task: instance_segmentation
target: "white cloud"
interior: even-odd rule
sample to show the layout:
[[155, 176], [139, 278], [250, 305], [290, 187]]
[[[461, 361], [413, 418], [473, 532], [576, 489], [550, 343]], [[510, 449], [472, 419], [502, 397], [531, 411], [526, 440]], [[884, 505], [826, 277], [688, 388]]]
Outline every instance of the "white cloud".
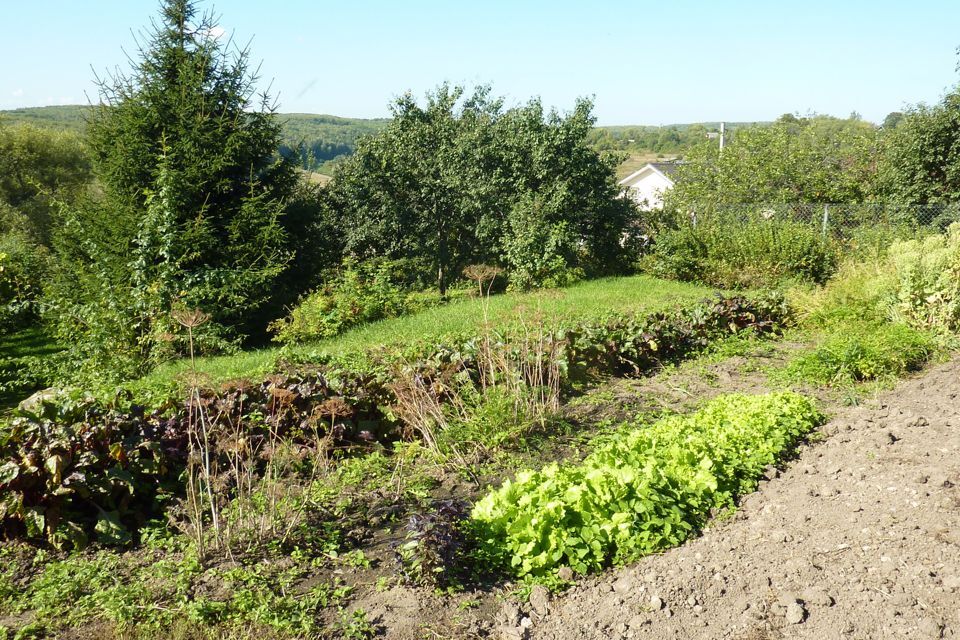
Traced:
[[24, 94], [24, 90], [21, 88], [17, 88], [12, 92], [12, 96], [15, 97], [22, 97]]
[[225, 29], [219, 26], [215, 26], [211, 28], [206, 30], [204, 35], [209, 38], [216, 40], [218, 40], [226, 34]]

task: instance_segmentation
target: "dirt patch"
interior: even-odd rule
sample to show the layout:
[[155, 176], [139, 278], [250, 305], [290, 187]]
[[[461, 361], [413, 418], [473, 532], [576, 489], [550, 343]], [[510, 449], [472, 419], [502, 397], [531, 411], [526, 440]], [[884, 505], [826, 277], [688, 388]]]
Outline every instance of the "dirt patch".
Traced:
[[806, 447], [782, 475], [772, 474], [731, 519], [714, 523], [702, 536], [681, 547], [580, 583], [549, 603], [541, 615], [525, 604], [516, 626], [503, 626], [502, 636], [538, 639], [594, 638], [728, 638], [741, 640], [768, 638], [960, 638], [960, 360], [937, 367], [857, 407], [841, 408], [822, 430], [823, 441]]

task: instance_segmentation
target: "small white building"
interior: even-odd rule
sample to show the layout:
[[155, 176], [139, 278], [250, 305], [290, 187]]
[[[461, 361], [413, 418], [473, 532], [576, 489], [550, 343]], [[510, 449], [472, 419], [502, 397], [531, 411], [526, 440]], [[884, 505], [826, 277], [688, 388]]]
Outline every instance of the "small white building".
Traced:
[[650, 163], [622, 180], [618, 184], [623, 187], [626, 194], [636, 202], [642, 210], [654, 210], [661, 209], [663, 205], [663, 195], [676, 184], [672, 178], [677, 166], [677, 163], [663, 162]]

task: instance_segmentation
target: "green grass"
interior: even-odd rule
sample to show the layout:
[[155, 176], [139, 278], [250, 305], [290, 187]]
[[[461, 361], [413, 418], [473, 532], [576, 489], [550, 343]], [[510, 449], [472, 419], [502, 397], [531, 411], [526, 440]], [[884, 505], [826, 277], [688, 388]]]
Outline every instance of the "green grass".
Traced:
[[[309, 359], [326, 353], [333, 356], [359, 354], [377, 347], [411, 347], [437, 341], [447, 336], [475, 334], [484, 324], [484, 300], [470, 299], [430, 309], [415, 315], [379, 321], [358, 327], [339, 336], [310, 344], [283, 348], [277, 347], [247, 351], [234, 355], [197, 359], [197, 370], [215, 382], [239, 378], [257, 378], [269, 373], [281, 355], [297, 359]], [[693, 284], [661, 280], [647, 276], [594, 279], [565, 289], [528, 293], [513, 293], [490, 297], [486, 312], [489, 322], [499, 329], [517, 328], [540, 318], [548, 325], [558, 325], [581, 321], [599, 319], [614, 313], [637, 313], [653, 311], [705, 298], [712, 290]], [[160, 367], [130, 386], [135, 390], [163, 388], [191, 369], [189, 360], [180, 360]]]
[[0, 358], [19, 358], [29, 356], [44, 356], [53, 354], [60, 350], [59, 346], [40, 327], [31, 327], [13, 333], [0, 336]]
[[800, 355], [789, 364], [784, 372], [786, 379], [797, 382], [805, 382], [822, 385], [840, 385], [897, 378], [921, 367], [936, 351], [935, 341], [930, 335], [899, 323], [863, 323], [849, 322], [837, 327], [823, 337], [816, 348]]
[[14, 406], [32, 392], [49, 384], [49, 367], [44, 367], [60, 349], [53, 339], [39, 327], [30, 327], [13, 333], [0, 336], [0, 409], [6, 409]]

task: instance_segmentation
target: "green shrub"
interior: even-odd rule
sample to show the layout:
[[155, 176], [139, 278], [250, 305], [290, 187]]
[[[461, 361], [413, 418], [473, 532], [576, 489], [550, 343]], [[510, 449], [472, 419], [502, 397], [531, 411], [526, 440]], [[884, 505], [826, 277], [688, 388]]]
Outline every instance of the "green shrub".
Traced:
[[509, 225], [503, 239], [503, 256], [508, 266], [510, 285], [512, 289], [523, 290], [569, 286], [585, 277], [583, 269], [576, 266], [576, 238], [567, 222], [548, 223], [544, 221], [537, 199], [525, 199], [514, 207], [509, 218]]
[[730, 395], [717, 398], [692, 415], [666, 418], [649, 427], [625, 432], [621, 439], [607, 442], [578, 465], [549, 465], [542, 470], [522, 472], [477, 503], [471, 516], [484, 553], [501, 558], [517, 576], [544, 576], [565, 565], [580, 573], [601, 569], [611, 563], [620, 564], [680, 543], [703, 526], [712, 510], [733, 507], [735, 498], [752, 490], [765, 466], [775, 463], [803, 435], [815, 427], [822, 419], [811, 400], [789, 392], [759, 396]]
[[775, 285], [785, 280], [798, 280], [823, 284], [831, 275], [838, 265], [838, 251], [832, 242], [823, 238], [819, 230], [812, 225], [788, 220], [765, 220], [759, 218], [745, 221], [730, 219], [710, 219], [702, 221], [697, 225], [681, 224], [678, 228], [660, 231], [656, 236], [653, 253], [641, 261], [641, 268], [661, 277], [702, 283], [725, 288], [751, 288]]
[[800, 323], [808, 327], [833, 329], [846, 323], [883, 322], [888, 320], [887, 306], [893, 287], [893, 277], [885, 256], [873, 259], [853, 259], [844, 262], [834, 277], [822, 286], [803, 285], [790, 288], [788, 292], [791, 307], [795, 310]]
[[[405, 291], [403, 264], [395, 261], [377, 260], [362, 262], [347, 258], [342, 268], [325, 286], [305, 296], [286, 318], [274, 322], [271, 327], [276, 341], [284, 343], [302, 343], [335, 336], [356, 325], [412, 313], [447, 301], [435, 292], [409, 292]], [[464, 292], [455, 290], [448, 293], [460, 298]]]
[[5, 332], [15, 331], [29, 326], [36, 322], [38, 315], [38, 307], [44, 281], [47, 277], [52, 266], [52, 260], [47, 249], [16, 233], [0, 235], [0, 331]]
[[788, 365], [786, 372], [790, 379], [822, 384], [869, 381], [899, 376], [922, 366], [934, 351], [934, 343], [929, 335], [903, 324], [878, 322], [857, 325], [848, 323], [839, 326], [814, 350], [798, 357]]
[[893, 244], [888, 251], [888, 256], [896, 275], [894, 298], [890, 304], [890, 315], [920, 329], [928, 328], [952, 331], [960, 330], [960, 222], [949, 227], [946, 233]]

